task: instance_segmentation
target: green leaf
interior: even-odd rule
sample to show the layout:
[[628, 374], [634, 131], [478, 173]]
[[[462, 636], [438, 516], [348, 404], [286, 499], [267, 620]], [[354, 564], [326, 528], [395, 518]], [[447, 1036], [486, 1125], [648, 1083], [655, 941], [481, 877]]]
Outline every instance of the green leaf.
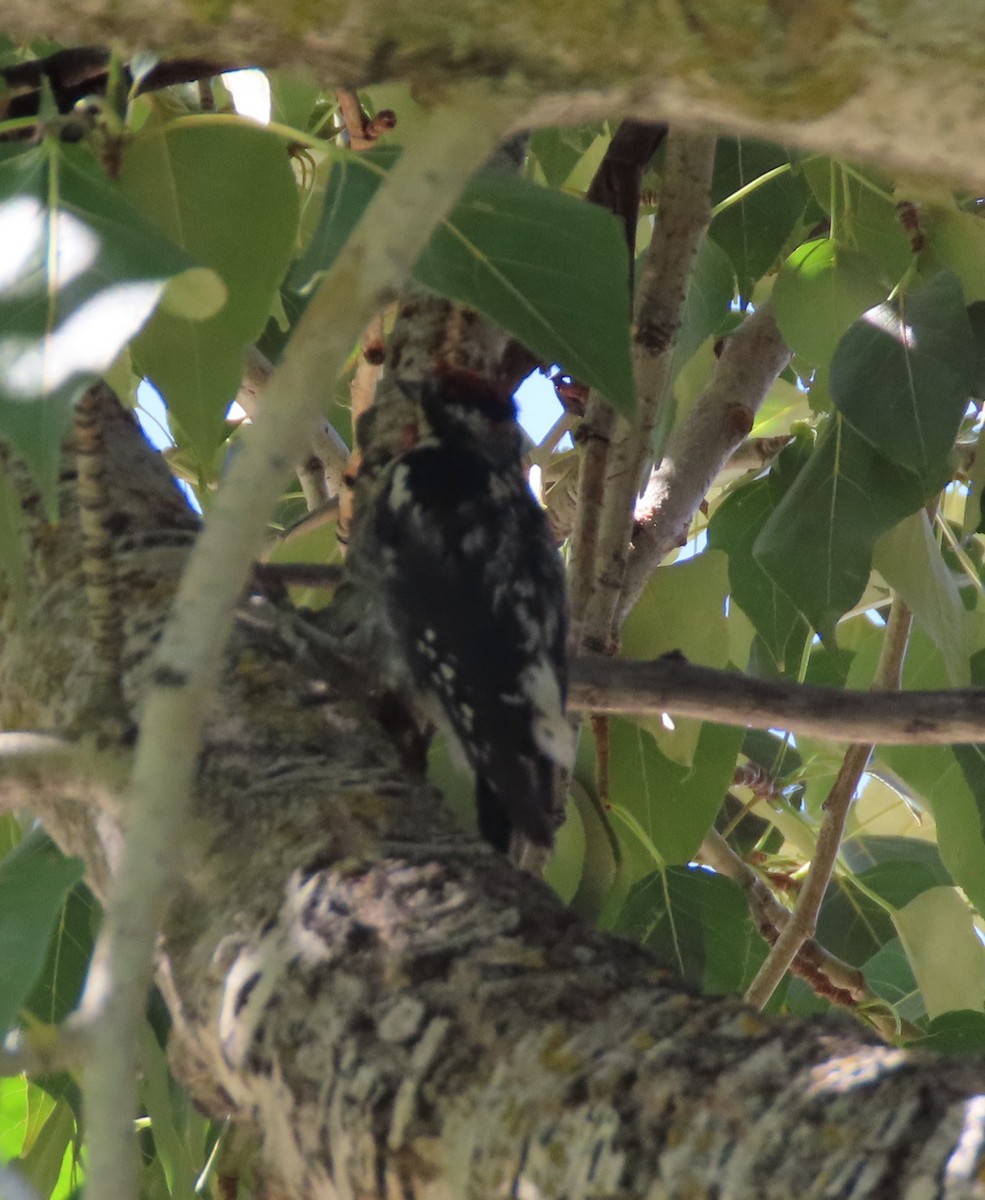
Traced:
[[943, 656], [950, 686], [961, 688], [970, 685], [969, 644], [964, 608], [957, 585], [941, 554], [926, 511], [921, 510], [907, 518], [878, 540], [874, 548], [873, 565], [913, 612], [915, 619], [930, 636]]
[[530, 140], [530, 149], [540, 166], [548, 186], [555, 188], [564, 184], [576, 165], [593, 144], [600, 131], [598, 126], [569, 128], [548, 127], [534, 131]]
[[953, 209], [934, 208], [929, 213], [921, 212], [922, 223], [926, 239], [926, 247], [921, 257], [921, 269], [929, 273], [945, 269], [955, 274], [960, 281], [966, 303], [985, 300], [985, 226], [979, 216]]
[[970, 394], [976, 366], [976, 350], [960, 283], [952, 272], [941, 272], [919, 290], [907, 293], [894, 305], [880, 305], [847, 331], [831, 361], [830, 386], [833, 402], [853, 428], [884, 456], [916, 474], [928, 490], [941, 486], [951, 450]]
[[899, 1020], [915, 1022], [922, 1020], [926, 1015], [926, 1006], [899, 938], [893, 938], [866, 962], [862, 969], [867, 983], [872, 992], [891, 1005]]
[[894, 921], [926, 1003], [928, 1013], [932, 1018], [946, 1011], [969, 1008], [980, 1010], [985, 1002], [985, 949], [975, 929], [970, 908], [955, 888], [937, 887], [921, 893], [895, 915]]
[[785, 340], [794, 352], [816, 366], [828, 363], [839, 341], [847, 329], [867, 310], [885, 300], [886, 290], [879, 282], [877, 270], [859, 253], [829, 238], [822, 238], [804, 243], [787, 258], [775, 282], [772, 299], [776, 321]]
[[[468, 186], [458, 204], [437, 229], [413, 273], [418, 282], [462, 304], [473, 307], [522, 340], [534, 352], [602, 392], [621, 413], [632, 414], [636, 403], [629, 348], [628, 264], [624, 239], [618, 220], [600, 208], [518, 178], [489, 171], [477, 176]], [[391, 149], [342, 156], [330, 178], [322, 220], [308, 250], [290, 276], [289, 286], [300, 289], [331, 265], [399, 152]]]
[[76, 1124], [74, 1115], [68, 1104], [63, 1101], [56, 1103], [30, 1149], [18, 1164], [18, 1168], [40, 1196], [50, 1196], [59, 1180], [67, 1152], [76, 1134]]
[[871, 168], [861, 169], [821, 156], [813, 156], [802, 165], [802, 172], [822, 209], [832, 217], [840, 239], [853, 247], [879, 268], [881, 281], [887, 290], [892, 290], [914, 263], [914, 254], [907, 235], [901, 224], [890, 181]]
[[150, 315], [160, 299], [167, 280], [192, 266], [191, 258], [158, 234], [106, 179], [96, 162], [80, 147], [47, 141], [13, 156], [0, 156], [0, 243], [6, 248], [0, 275], [0, 436], [11, 442], [33, 469], [52, 515], [61, 441], [76, 397], [109, 366]]
[[[651, 659], [672, 651], [682, 652], [688, 659], [708, 666], [725, 667], [729, 660], [729, 627], [724, 614], [726, 597], [728, 593], [727, 560], [718, 550], [709, 550], [693, 558], [658, 568], [624, 624], [620, 650], [628, 658]], [[656, 736], [664, 754], [687, 766], [691, 765], [701, 727], [700, 721], [681, 719], [670, 729], [657, 717], [643, 715], [635, 722]]]
[[828, 637], [836, 621], [861, 598], [869, 579], [874, 544], [878, 537], [925, 503], [928, 493], [917, 476], [883, 457], [836, 413], [829, 420], [811, 456], [764, 525], [753, 545], [753, 556], [814, 628]]
[[[951, 886], [954, 882], [942, 861], [939, 850], [934, 842], [911, 837], [863, 834], [849, 838], [843, 845], [841, 855], [849, 869], [860, 875], [871, 868], [885, 863], [900, 862], [916, 863], [926, 868], [932, 881], [929, 886]], [[885, 889], [879, 894], [888, 895]]]
[[46, 835], [33, 832], [0, 862], [0, 960], [4, 965], [0, 978], [0, 1035], [9, 1029], [19, 1009], [30, 993], [43, 967], [50, 937], [66, 894], [82, 877], [83, 865], [79, 859], [65, 858]]
[[650, 733], [627, 721], [612, 719], [609, 729], [610, 799], [617, 819], [621, 811], [629, 814], [665, 863], [685, 863], [692, 858], [720, 808], [734, 773], [735, 763], [744, 735], [742, 729], [702, 723], [691, 768], [673, 761], [662, 753]]
[[[711, 226], [711, 236], [730, 258], [734, 266], [740, 295], [750, 298], [754, 284], [773, 266], [805, 209], [809, 198], [809, 189], [799, 171], [788, 170], [770, 179], [718, 213]], [[789, 154], [781, 146], [749, 139], [720, 138], [717, 146], [712, 196], [713, 205], [718, 205], [775, 169], [789, 163]]]
[[956, 884], [963, 889], [980, 914], [985, 912], [985, 835], [982, 830], [985, 811], [985, 772], [981, 768], [981, 756], [975, 747], [964, 748], [900, 746], [880, 746], [878, 752], [879, 760], [902, 778], [911, 789], [930, 809], [934, 817], [941, 859]]
[[930, 1022], [927, 1036], [912, 1045], [940, 1054], [981, 1055], [985, 1050], [985, 1013], [979, 1010], [955, 1010], [943, 1013]]
[[738, 489], [722, 501], [709, 523], [709, 546], [727, 552], [729, 559], [729, 579], [732, 598], [748, 616], [769, 652], [779, 674], [797, 673], [804, 646], [812, 632], [806, 620], [754, 555], [753, 548], [759, 533], [776, 508], [783, 492], [772, 474]]
[[74, 1010], [81, 994], [91, 956], [100, 909], [92, 894], [84, 884], [78, 884], [68, 893], [57, 916], [44, 967], [25, 1005], [40, 1020], [52, 1025], [60, 1023]]
[[644, 943], [662, 963], [709, 994], [740, 994], [751, 981], [766, 955], [767, 946], [752, 925], [743, 893], [736, 884], [719, 875], [698, 868], [672, 867], [663, 872], [655, 872], [632, 887], [620, 915], [615, 929]]
[[172, 312], [159, 311], [133, 345], [135, 367], [153, 381], [204, 467], [225, 437], [224, 418], [241, 380], [245, 347], [264, 329], [273, 299], [294, 248], [299, 212], [297, 188], [286, 147], [276, 135], [249, 121], [233, 117], [204, 120], [195, 117], [164, 123], [152, 120], [125, 146], [119, 180], [124, 195], [155, 225], [221, 278], [229, 294], [224, 308], [209, 319], [192, 321]]
[[[895, 933], [889, 914], [867, 894], [855, 886], [854, 880], [836, 875], [827, 891], [818, 916], [816, 936], [818, 941], [829, 951], [854, 966], [861, 966], [894, 937]], [[868, 872], [861, 879], [866, 883]]]

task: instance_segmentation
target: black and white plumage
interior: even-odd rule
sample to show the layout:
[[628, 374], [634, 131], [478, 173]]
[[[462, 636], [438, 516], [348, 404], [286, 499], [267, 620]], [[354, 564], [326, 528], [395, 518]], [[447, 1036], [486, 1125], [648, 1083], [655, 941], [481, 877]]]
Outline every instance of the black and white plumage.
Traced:
[[505, 851], [515, 828], [539, 845], [552, 845], [554, 797], [558, 768], [572, 766], [573, 735], [564, 715], [566, 684], [564, 571], [543, 513], [527, 486], [521, 466], [521, 438], [512, 397], [468, 372], [449, 371], [412, 389], [430, 432], [386, 467], [369, 507], [357, 519], [349, 549], [350, 592], [344, 604], [368, 640], [384, 685], [408, 697], [421, 714], [453, 734], [475, 776], [479, 827], [488, 842]]

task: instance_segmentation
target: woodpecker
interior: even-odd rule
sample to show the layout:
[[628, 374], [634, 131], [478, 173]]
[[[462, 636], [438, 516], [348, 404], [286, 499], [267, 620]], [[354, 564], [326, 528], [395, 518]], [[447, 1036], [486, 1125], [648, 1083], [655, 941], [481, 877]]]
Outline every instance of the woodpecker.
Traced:
[[415, 385], [400, 385], [424, 414], [424, 437], [385, 467], [367, 505], [357, 516], [351, 536], [345, 584], [336, 603], [359, 645], [370, 654], [382, 685], [407, 699], [421, 716], [450, 733], [475, 775], [479, 830], [499, 851], [507, 851], [513, 829], [545, 848], [552, 845], [558, 772], [573, 765], [573, 733], [564, 715], [566, 691], [566, 604], [563, 566], [543, 513], [530, 490], [522, 469], [522, 437], [511, 395], [471, 372], [447, 370]]

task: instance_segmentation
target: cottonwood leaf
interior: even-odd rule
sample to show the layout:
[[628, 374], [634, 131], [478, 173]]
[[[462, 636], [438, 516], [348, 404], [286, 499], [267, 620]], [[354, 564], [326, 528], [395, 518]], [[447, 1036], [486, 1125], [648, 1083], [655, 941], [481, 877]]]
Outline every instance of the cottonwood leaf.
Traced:
[[960, 1009], [981, 1009], [985, 999], [985, 949], [975, 929], [970, 908], [955, 887], [936, 887], [921, 893], [895, 914], [893, 919], [926, 1004], [928, 1014], [933, 1018], [944, 1012]]
[[831, 635], [836, 621], [861, 598], [870, 577], [875, 540], [926, 502], [928, 492], [919, 477], [881, 455], [838, 414], [833, 414], [811, 455], [755, 540], [752, 551], [757, 561], [813, 627], [824, 635]]
[[233, 117], [204, 123], [193, 117], [167, 122], [152, 120], [125, 146], [119, 180], [124, 194], [154, 225], [220, 278], [228, 294], [227, 303], [206, 320], [190, 320], [186, 314], [160, 310], [133, 344], [134, 365], [155, 384], [203, 467], [210, 463], [225, 434], [224, 417], [241, 381], [245, 348], [264, 329], [276, 291], [295, 245], [299, 213], [298, 190], [285, 144], [273, 133], [249, 121]]
[[649, 732], [627, 721], [613, 719], [609, 728], [610, 799], [615, 809], [627, 812], [665, 863], [685, 863], [692, 858], [720, 808], [732, 777], [744, 734], [742, 729], [701, 723], [692, 766], [686, 767], [664, 755]]
[[875, 544], [873, 561], [875, 568], [912, 611], [916, 620], [931, 638], [943, 657], [950, 687], [964, 688], [970, 685], [969, 644], [965, 610], [956, 582], [941, 553], [925, 510], [921, 510], [902, 521]]
[[[413, 271], [416, 280], [437, 292], [481, 312], [519, 338], [544, 360], [559, 363], [567, 372], [599, 390], [621, 413], [631, 414], [636, 403], [629, 349], [628, 259], [620, 223], [607, 211], [522, 179], [487, 171], [473, 178], [449, 216], [439, 225]], [[288, 285], [298, 290], [309, 287], [315, 275], [328, 270], [400, 151], [393, 148], [341, 156], [329, 180], [322, 219], [307, 251], [292, 273]]]
[[9, 1029], [19, 1009], [30, 993], [44, 965], [50, 938], [67, 892], [81, 879], [84, 868], [80, 859], [64, 857], [47, 836], [39, 832], [31, 834], [0, 861], [0, 961], [4, 962], [0, 976], [0, 1035]]
[[167, 281], [194, 266], [194, 260], [154, 229], [108, 181], [94, 159], [80, 147], [47, 140], [32, 149], [0, 155], [0, 244], [4, 247], [0, 275], [0, 435], [13, 444], [33, 470], [53, 517], [62, 438], [76, 397], [110, 366], [151, 314], [164, 292]]
[[777, 277], [771, 296], [776, 320], [784, 339], [793, 351], [811, 364], [820, 365], [828, 363], [839, 341], [851, 324], [867, 310], [885, 299], [886, 289], [880, 284], [876, 267], [856, 251], [830, 238], [821, 238], [804, 243], [787, 258]]
[[692, 867], [678, 866], [651, 874], [632, 887], [616, 922], [616, 929], [642, 942], [670, 969], [700, 987], [705, 994], [740, 994], [748, 986], [765, 957], [768, 948], [753, 926], [741, 888], [720, 875]]
[[904, 293], [896, 302], [878, 305], [850, 328], [837, 347], [831, 363], [830, 386], [831, 399], [850, 425], [882, 455], [915, 474], [928, 491], [942, 485], [949, 457], [971, 392], [976, 369], [976, 349], [960, 283], [951, 271], [941, 271], [921, 289]]

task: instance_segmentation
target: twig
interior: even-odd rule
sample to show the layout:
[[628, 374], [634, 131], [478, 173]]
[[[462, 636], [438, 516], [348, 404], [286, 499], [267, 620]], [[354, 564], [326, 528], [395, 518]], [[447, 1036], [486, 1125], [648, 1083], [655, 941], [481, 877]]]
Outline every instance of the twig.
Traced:
[[99, 811], [118, 819], [120, 814], [119, 795], [125, 783], [127, 764], [122, 755], [101, 752], [92, 739], [75, 743], [55, 734], [13, 731], [0, 733], [0, 813], [33, 802], [36, 808], [44, 790], [44, 785], [69, 785], [83, 789], [87, 800]]
[[[295, 467], [309, 513], [315, 511], [339, 493], [349, 449], [325, 417], [319, 416], [314, 423], [307, 452], [299, 460]], [[245, 369], [236, 398], [240, 406], [252, 420], [256, 419], [263, 397], [263, 392], [274, 368], [268, 359], [254, 345], [247, 352]]]
[[[609, 452], [615, 425], [615, 412], [600, 396], [590, 394], [585, 419], [576, 435], [584, 446], [578, 482], [575, 516], [568, 567], [568, 592], [571, 623], [570, 646], [576, 652], [585, 648], [585, 624], [588, 609], [595, 587], [597, 571], [597, 556]], [[609, 649], [607, 645], [592, 647], [602, 651]]]
[[[849, 812], [858, 786], [874, 748], [873, 743], [853, 743], [847, 750], [838, 774], [823, 805], [823, 816], [810, 866], [790, 920], [780, 932], [769, 953], [746, 992], [746, 1002], [761, 1009], [773, 993], [806, 941], [814, 936], [819, 911], [839, 853]], [[876, 686], [899, 688], [903, 660], [912, 622], [912, 613], [897, 596], [891, 608], [876, 676]]]
[[341, 88], [336, 90], [336, 97], [348, 137], [350, 148], [355, 151], [366, 149], [372, 145], [372, 140], [366, 136], [366, 118], [356, 92]]
[[686, 418], [669, 439], [660, 465], [656, 468], [636, 509], [633, 543], [618, 605], [617, 617], [621, 623], [640, 596], [653, 572], [671, 549], [684, 543], [692, 518], [716, 476], [743, 442], [770, 387], [790, 361], [791, 353], [782, 338], [768, 302], [746, 317], [741, 326], [726, 340], [709, 382]]
[[612, 659], [601, 656], [582, 656], [572, 661], [568, 703], [571, 710], [620, 714], [665, 713], [752, 728], [781, 728], [800, 736], [847, 742], [863, 739], [874, 743], [904, 745], [940, 745], [985, 741], [985, 688], [895, 692], [889, 691], [860, 692], [746, 677], [742, 674], [698, 666], [671, 656], [648, 662]]
[[516, 104], [470, 87], [432, 110], [420, 138], [410, 145], [376, 194], [301, 319], [282, 362], [267, 386], [265, 403], [218, 491], [183, 577], [156, 656], [152, 684], [146, 696], [128, 799], [128, 834], [81, 1007], [95, 1018], [93, 1055], [87, 1075], [90, 1158], [87, 1188], [102, 1200], [132, 1200], [140, 1188], [134, 1135], [138, 1034], [151, 973], [154, 939], [168, 899], [195, 774], [207, 700], [218, 678], [237, 600], [260, 548], [268, 515], [319, 411], [324, 380], [336, 377], [360, 331], [388, 292], [403, 281], [434, 229], [507, 127]]
[[[777, 898], [756, 871], [738, 856], [721, 834], [712, 828], [704, 837], [698, 854], [700, 860], [737, 884], [742, 888], [753, 919], [760, 931], [770, 934], [784, 930], [792, 914]], [[830, 989], [825, 992], [837, 1003], [840, 998], [836, 993], [845, 993], [841, 1003], [856, 1003], [869, 995], [864, 977], [860, 971], [839, 959], [812, 939], [807, 939], [797, 954], [805, 959], [798, 971], [796, 958], [792, 966], [796, 974], [803, 976], [821, 974], [830, 982]]]

